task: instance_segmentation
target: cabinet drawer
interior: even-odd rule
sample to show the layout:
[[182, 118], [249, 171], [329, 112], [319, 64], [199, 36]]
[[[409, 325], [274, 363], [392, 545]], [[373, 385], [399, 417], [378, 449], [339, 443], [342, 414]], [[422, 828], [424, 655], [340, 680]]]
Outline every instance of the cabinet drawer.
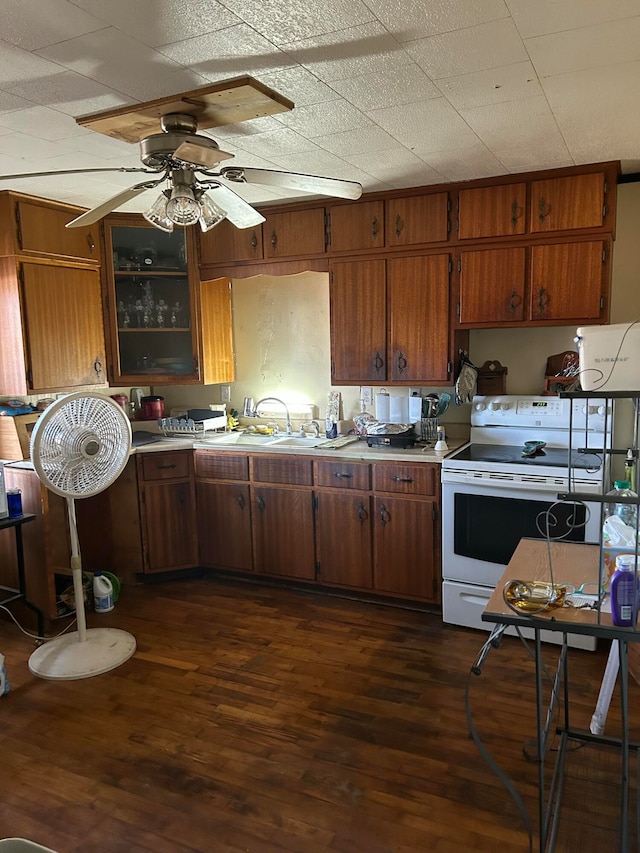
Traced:
[[225, 451], [218, 453], [207, 451], [195, 451], [195, 467], [196, 477], [202, 479], [215, 479], [247, 481], [249, 477], [249, 465], [248, 456], [232, 453]]
[[402, 465], [390, 463], [392, 464], [376, 464], [373, 469], [373, 487], [375, 492], [388, 492], [411, 495], [436, 495], [439, 472], [439, 467], [430, 464]]
[[295, 458], [290, 457], [286, 458], [271, 456], [252, 456], [251, 463], [252, 481], [259, 482], [280, 483], [294, 485], [312, 485], [312, 459], [299, 457]]
[[321, 461], [316, 463], [316, 475], [315, 479], [316, 485], [322, 486], [349, 489], [370, 490], [370, 468], [368, 464], [338, 461]]
[[185, 478], [189, 476], [189, 463], [190, 451], [171, 451], [170, 452], [148, 453], [139, 456], [142, 476], [145, 481]]

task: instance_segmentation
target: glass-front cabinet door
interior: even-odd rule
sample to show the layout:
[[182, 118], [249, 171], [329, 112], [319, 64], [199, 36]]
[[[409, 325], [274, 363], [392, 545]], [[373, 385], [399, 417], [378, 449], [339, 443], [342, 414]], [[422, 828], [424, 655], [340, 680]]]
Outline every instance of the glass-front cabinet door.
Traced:
[[112, 332], [112, 383], [117, 385], [131, 382], [149, 385], [172, 382], [201, 381], [197, 342], [197, 320], [195, 306], [193, 274], [189, 272], [187, 243], [190, 235], [185, 229], [177, 228], [170, 234], [148, 225], [120, 224], [115, 217], [105, 222], [106, 267], [110, 281], [109, 310]]

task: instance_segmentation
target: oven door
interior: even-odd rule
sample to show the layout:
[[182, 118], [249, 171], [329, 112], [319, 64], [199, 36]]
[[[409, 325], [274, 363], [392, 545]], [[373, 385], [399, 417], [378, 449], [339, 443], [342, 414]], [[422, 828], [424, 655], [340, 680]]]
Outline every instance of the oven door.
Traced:
[[[598, 504], [578, 504], [557, 502], [558, 483], [525, 484], [509, 479], [481, 479], [473, 483], [465, 479], [464, 474], [443, 471], [442, 498], [442, 579], [495, 587], [521, 538], [561, 538], [566, 541], [598, 543], [600, 538], [600, 509]], [[587, 485], [581, 485], [581, 490], [588, 491]]]

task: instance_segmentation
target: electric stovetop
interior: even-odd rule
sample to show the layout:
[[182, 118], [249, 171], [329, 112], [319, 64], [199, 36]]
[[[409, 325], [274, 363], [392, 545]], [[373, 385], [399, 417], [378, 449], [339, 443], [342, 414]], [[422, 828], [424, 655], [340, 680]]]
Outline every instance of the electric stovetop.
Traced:
[[[470, 443], [448, 457], [451, 460], [475, 463], [487, 462], [503, 464], [519, 464], [531, 466], [549, 466], [563, 468], [568, 468], [568, 448], [550, 447], [546, 446], [534, 456], [529, 457], [523, 456], [523, 445], [494, 445], [475, 443]], [[575, 468], [599, 470], [602, 463], [602, 455], [595, 451], [581, 452], [571, 450], [571, 466]]]

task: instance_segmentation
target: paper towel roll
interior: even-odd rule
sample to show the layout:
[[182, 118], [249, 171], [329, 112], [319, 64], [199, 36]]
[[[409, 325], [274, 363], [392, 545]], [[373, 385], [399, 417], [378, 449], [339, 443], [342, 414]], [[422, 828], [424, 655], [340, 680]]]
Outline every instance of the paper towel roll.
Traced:
[[390, 412], [390, 395], [387, 394], [380, 393], [376, 395], [376, 417], [379, 422], [389, 422]]
[[389, 423], [406, 423], [409, 419], [409, 396], [390, 396], [390, 412]]
[[422, 412], [422, 398], [419, 396], [411, 396], [409, 399], [409, 414], [408, 421], [415, 424], [421, 420]]

